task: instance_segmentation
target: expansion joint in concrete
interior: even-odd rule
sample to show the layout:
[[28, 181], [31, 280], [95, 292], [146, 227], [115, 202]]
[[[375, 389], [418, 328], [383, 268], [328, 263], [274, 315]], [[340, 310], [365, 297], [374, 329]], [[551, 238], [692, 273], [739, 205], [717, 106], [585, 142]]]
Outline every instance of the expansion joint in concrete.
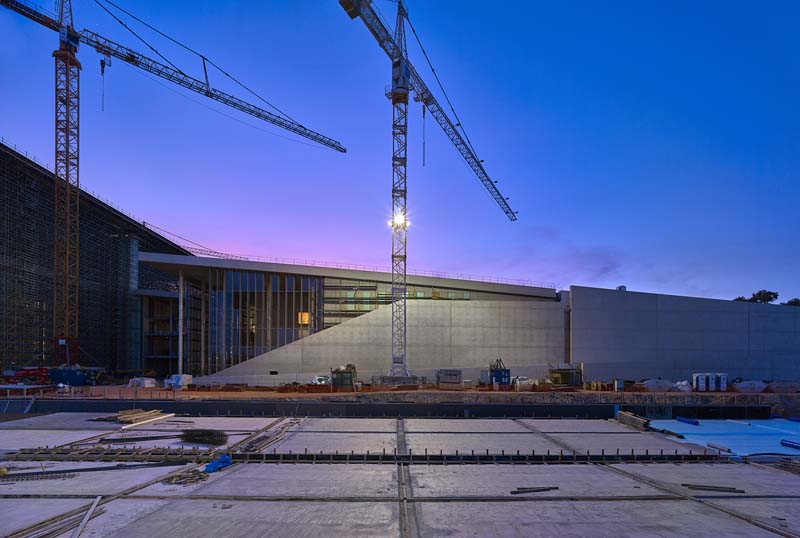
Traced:
[[612, 464], [605, 464], [601, 463], [596, 465], [600, 468], [617, 474], [665, 492], [682, 497], [684, 499], [696, 502], [708, 508], [722, 512], [728, 515], [742, 520], [750, 524], [778, 535], [788, 538], [800, 538], [800, 534], [795, 533], [772, 526], [731, 508], [726, 507], [711, 501], [707, 498], [702, 498], [688, 494], [679, 488], [663, 482], [640, 475], [630, 471], [624, 471], [616, 467]]
[[523, 420], [517, 419], [513, 419], [515, 422], [531, 432], [535, 433], [541, 436], [546, 439], [550, 442], [571, 453], [575, 452], [574, 448], [561, 440], [545, 433], [533, 426]]

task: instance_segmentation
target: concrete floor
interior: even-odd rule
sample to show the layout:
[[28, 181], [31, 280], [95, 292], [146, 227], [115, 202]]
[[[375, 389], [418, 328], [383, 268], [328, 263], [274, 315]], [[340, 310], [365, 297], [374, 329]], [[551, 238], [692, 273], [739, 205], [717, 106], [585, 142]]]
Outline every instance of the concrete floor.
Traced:
[[745, 524], [718, 512], [712, 512], [692, 501], [629, 501], [583, 502], [561, 501], [530, 503], [424, 503], [416, 506], [421, 536], [502, 537], [506, 538], [551, 537], [588, 538], [605, 537], [628, 538], [651, 537], [736, 538], [776, 537], [773, 533]]
[[306, 451], [310, 453], [331, 452], [348, 453], [352, 451], [356, 453], [379, 453], [384, 450], [388, 453], [392, 453], [397, 447], [396, 437], [394, 433], [323, 433], [295, 431], [286, 433], [283, 440], [269, 447], [268, 451], [300, 453]]
[[[778, 469], [740, 463], [666, 463], [486, 465], [303, 464], [240, 464], [210, 475], [206, 481], [188, 486], [161, 484], [160, 479], [170, 473], [197, 466], [116, 469], [114, 463], [13, 461], [0, 464], [15, 472], [44, 470], [78, 470], [76, 478], [0, 483], [0, 537], [89, 504], [97, 494], [105, 498], [129, 492], [102, 505], [105, 513], [90, 521], [81, 538], [140, 537], [168, 536], [176, 538], [315, 537], [436, 537], [440, 536], [549, 537], [577, 538], [598, 536], [719, 537], [777, 536], [763, 525], [788, 535], [800, 535], [800, 477]], [[330, 452], [394, 451], [400, 444], [417, 451], [489, 450], [493, 452], [560, 450], [561, 444], [588, 449], [592, 454], [620, 444], [638, 451], [677, 444], [660, 434], [645, 434], [610, 421], [574, 420], [459, 420], [409, 419], [400, 424], [394, 419], [318, 419], [305, 419], [291, 428], [274, 448], [279, 452], [311, 450]], [[105, 430], [83, 429], [88, 417], [68, 416], [24, 419], [17, 428], [0, 428], [0, 445], [18, 448], [45, 435], [93, 436]], [[275, 418], [177, 417], [171, 422], [162, 421], [132, 429], [132, 433], [149, 435], [196, 427], [245, 433], [257, 431], [274, 422]], [[738, 487], [744, 494], [697, 491], [682, 487], [683, 483]], [[511, 493], [523, 487], [556, 487], [549, 491], [520, 494]], [[109, 470], [80, 473], [80, 468], [104, 466]], [[58, 429], [58, 425], [77, 426], [77, 431]]]
[[548, 450], [557, 454], [561, 448], [556, 444], [541, 436], [529, 432], [516, 434], [500, 433], [487, 434], [483, 433], [445, 433], [441, 434], [433, 433], [406, 433], [408, 447], [414, 453], [421, 454], [426, 450], [431, 454], [437, 454], [441, 451], [446, 454], [453, 454], [457, 452], [461, 454], [480, 453], [499, 454], [503, 453], [510, 454], [518, 451], [522, 454], [529, 454], [533, 451], [540, 454], [545, 454]]

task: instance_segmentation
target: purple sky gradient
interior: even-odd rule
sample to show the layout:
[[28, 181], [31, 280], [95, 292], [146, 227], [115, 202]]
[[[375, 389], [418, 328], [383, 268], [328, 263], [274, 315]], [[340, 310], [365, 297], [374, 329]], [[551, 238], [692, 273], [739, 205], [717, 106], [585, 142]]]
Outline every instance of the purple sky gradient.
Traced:
[[[409, 13], [488, 171], [520, 214], [511, 224], [483, 190], [431, 117], [427, 117], [427, 166], [421, 167], [422, 125], [419, 103], [410, 106], [409, 153], [409, 268], [434, 270], [609, 287], [624, 284], [634, 290], [730, 298], [764, 288], [780, 291], [782, 301], [800, 295], [800, 210], [800, 5], [796, 2], [580, 2], [558, 3], [511, 1], [497, 5], [461, 0], [409, 1]], [[207, 55], [304, 124], [345, 144], [347, 155], [289, 140], [293, 136], [153, 79], [117, 60], [105, 73], [105, 111], [101, 111], [99, 55], [82, 48], [81, 184], [146, 221], [215, 249], [235, 253], [389, 266], [391, 108], [383, 93], [391, 75], [389, 62], [359, 19], [351, 22], [335, 0], [241, 2], [118, 0], [121, 5]], [[49, 163], [53, 161], [53, 51], [57, 35], [0, 7], [0, 135]], [[152, 53], [89, 0], [73, 0], [75, 22], [153, 57]], [[190, 74], [202, 75], [200, 62], [146, 30], [140, 31], [158, 49]], [[409, 33], [410, 57], [430, 86], [434, 81]], [[210, 73], [214, 86], [250, 99], [216, 72]], [[393, 5], [376, 0], [382, 12], [393, 21]]]

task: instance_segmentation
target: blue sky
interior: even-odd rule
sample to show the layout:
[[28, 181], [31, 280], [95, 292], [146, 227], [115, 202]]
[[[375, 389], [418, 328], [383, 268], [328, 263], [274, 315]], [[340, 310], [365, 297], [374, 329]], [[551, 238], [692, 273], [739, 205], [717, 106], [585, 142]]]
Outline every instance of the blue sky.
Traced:
[[[486, 168], [520, 215], [512, 224], [490, 200], [430, 116], [426, 119], [427, 163], [422, 168], [422, 118], [418, 102], [410, 106], [409, 161], [409, 269], [444, 271], [609, 287], [624, 284], [635, 290], [727, 298], [765, 288], [780, 291], [781, 300], [799, 296], [800, 166], [800, 4], [796, 2], [475, 2], [463, 0], [408, 1], [409, 14]], [[303, 144], [267, 125], [186, 94], [116, 61], [106, 70], [104, 110], [98, 54], [82, 48], [81, 184], [142, 219], [216, 249], [236, 253], [389, 266], [391, 108], [383, 93], [391, 75], [389, 62], [359, 19], [351, 22], [336, 0], [241, 2], [118, 0], [122, 6], [202, 52], [304, 124], [344, 143], [347, 155]], [[53, 161], [53, 32], [0, 8], [0, 135], [49, 163]], [[73, 0], [75, 23], [148, 54], [155, 55], [89, 0]], [[156, 48], [189, 73], [201, 75], [200, 61], [146, 30], [134, 25]], [[410, 57], [430, 86], [434, 81], [410, 35]], [[213, 85], [248, 98], [217, 73], [210, 73]], [[375, 0], [387, 19], [394, 20], [392, 3]]]

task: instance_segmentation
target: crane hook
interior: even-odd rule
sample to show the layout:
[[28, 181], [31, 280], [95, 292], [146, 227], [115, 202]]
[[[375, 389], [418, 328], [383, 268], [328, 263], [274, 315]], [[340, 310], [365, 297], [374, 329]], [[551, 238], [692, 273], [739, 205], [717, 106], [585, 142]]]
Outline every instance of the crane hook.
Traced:
[[426, 148], [425, 127], [425, 123], [426, 111], [425, 113], [426, 108], [424, 103], [422, 103], [422, 139], [423, 137], [422, 144], [422, 166], [425, 167], [426, 159]]
[[105, 58], [100, 58], [100, 70], [102, 79], [101, 92], [101, 111], [104, 112], [104, 86], [105, 78], [104, 78], [106, 63]]

